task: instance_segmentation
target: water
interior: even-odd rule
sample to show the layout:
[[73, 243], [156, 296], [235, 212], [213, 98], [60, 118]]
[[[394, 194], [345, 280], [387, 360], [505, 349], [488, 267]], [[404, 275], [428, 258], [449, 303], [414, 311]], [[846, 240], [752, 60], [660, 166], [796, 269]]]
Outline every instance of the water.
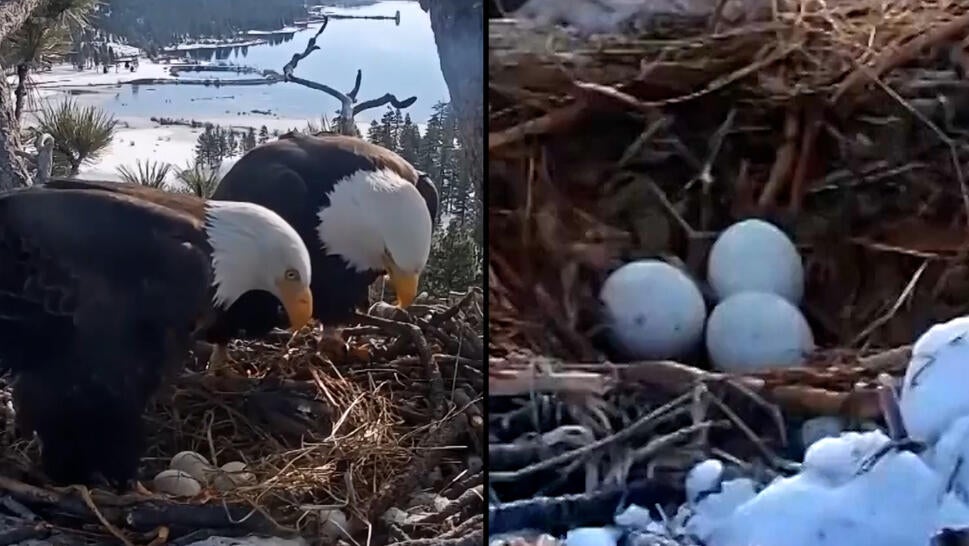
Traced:
[[[344, 92], [352, 88], [357, 69], [363, 69], [363, 81], [358, 100], [377, 98], [388, 92], [403, 98], [417, 95], [418, 101], [405, 111], [418, 123], [425, 123], [435, 103], [449, 101], [449, 95], [441, 70], [429, 18], [416, 1], [385, 1], [378, 4], [354, 8], [332, 8], [329, 12], [362, 15], [393, 15], [400, 10], [400, 25], [391, 20], [331, 20], [327, 28], [317, 39], [318, 50], [300, 62], [294, 75], [331, 86]], [[318, 119], [325, 114], [329, 120], [339, 107], [339, 101], [324, 93], [291, 83], [279, 83], [271, 85], [209, 87], [194, 85], [123, 85], [116, 94], [83, 97], [84, 102], [92, 101], [119, 117], [160, 117], [202, 120], [234, 116], [254, 110], [270, 111], [281, 119]], [[309, 38], [319, 30], [319, 23], [294, 34], [292, 39], [275, 39], [269, 44], [193, 52], [194, 59], [205, 58], [280, 72], [293, 55], [303, 51]], [[382, 116], [387, 107], [364, 111], [355, 118], [359, 125]], [[186, 78], [210, 77], [233, 78], [231, 73], [189, 73]]]

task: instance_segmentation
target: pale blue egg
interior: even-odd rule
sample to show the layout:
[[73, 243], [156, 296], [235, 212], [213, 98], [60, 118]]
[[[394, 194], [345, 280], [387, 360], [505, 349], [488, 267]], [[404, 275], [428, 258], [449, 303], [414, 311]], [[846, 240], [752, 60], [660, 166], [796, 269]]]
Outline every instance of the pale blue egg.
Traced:
[[797, 306], [801, 302], [804, 290], [804, 271], [801, 257], [794, 245], [784, 232], [768, 222], [756, 219], [749, 219], [734, 224], [721, 233], [712, 247], [708, 261], [708, 280], [719, 301], [744, 291], [768, 292], [778, 294]]
[[643, 260], [624, 265], [608, 277], [600, 292], [612, 338], [622, 353], [632, 359], [661, 359], [678, 357], [687, 354], [699, 345], [706, 316], [706, 307], [702, 294], [695, 283], [686, 273], [664, 262], [656, 260]]

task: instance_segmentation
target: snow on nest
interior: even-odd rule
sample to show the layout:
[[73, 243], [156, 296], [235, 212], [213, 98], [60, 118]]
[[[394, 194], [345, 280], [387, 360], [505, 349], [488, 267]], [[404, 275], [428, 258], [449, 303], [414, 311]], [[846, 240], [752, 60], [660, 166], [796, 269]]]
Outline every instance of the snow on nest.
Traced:
[[967, 368], [967, 357], [969, 353], [969, 316], [954, 319], [934, 326], [919, 338], [913, 348], [913, 355], [903, 380], [903, 387], [900, 408], [907, 432], [916, 440], [935, 442], [958, 417], [969, 414], [969, 374]]
[[933, 327], [917, 340], [903, 384], [900, 402], [904, 424], [914, 439], [924, 441], [928, 447], [921, 455], [889, 445], [891, 440], [882, 431], [846, 432], [817, 440], [807, 450], [798, 475], [777, 478], [761, 489], [747, 478], [724, 480], [720, 461], [703, 461], [686, 478], [688, 500], [668, 523], [655, 520], [645, 508], [630, 506], [616, 516], [613, 527], [576, 529], [566, 537], [567, 546], [616, 546], [623, 534], [645, 532], [673, 537], [692, 536], [708, 546], [836, 546], [852, 544], [877, 544], [881, 546], [929, 546], [944, 529], [969, 530], [969, 463], [969, 411], [969, 317], [962, 317]]

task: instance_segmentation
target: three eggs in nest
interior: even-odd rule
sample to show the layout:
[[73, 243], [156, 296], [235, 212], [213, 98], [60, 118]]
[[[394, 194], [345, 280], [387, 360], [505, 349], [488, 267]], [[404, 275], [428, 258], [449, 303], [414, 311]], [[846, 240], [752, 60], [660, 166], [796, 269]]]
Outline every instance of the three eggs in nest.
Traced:
[[706, 302], [698, 285], [685, 271], [659, 260], [642, 260], [623, 265], [607, 278], [599, 292], [610, 339], [615, 349], [625, 357], [633, 360], [678, 358], [695, 354], [704, 338], [707, 352], [714, 367], [727, 372], [751, 372], [769, 368], [799, 366], [814, 349], [813, 334], [799, 307], [804, 291], [804, 270], [801, 257], [791, 240], [776, 226], [758, 219], [749, 219], [734, 224], [720, 234], [710, 252], [707, 267], [708, 282], [715, 305], [708, 317]]

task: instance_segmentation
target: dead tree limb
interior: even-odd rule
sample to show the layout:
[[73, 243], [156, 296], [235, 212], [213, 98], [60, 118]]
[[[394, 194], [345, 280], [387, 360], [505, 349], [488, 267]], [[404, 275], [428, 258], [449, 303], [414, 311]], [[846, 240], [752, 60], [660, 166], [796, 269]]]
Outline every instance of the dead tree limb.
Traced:
[[324, 16], [323, 23], [315, 35], [309, 39], [303, 52], [294, 54], [291, 59], [282, 69], [282, 80], [294, 83], [323, 92], [339, 100], [341, 104], [339, 120], [339, 132], [343, 134], [356, 135], [357, 131], [354, 121], [356, 115], [366, 110], [383, 106], [389, 104], [398, 109], [406, 109], [417, 101], [417, 97], [413, 96], [402, 100], [397, 98], [394, 94], [387, 93], [378, 98], [357, 102], [357, 97], [362, 83], [362, 70], [358, 69], [352, 91], [344, 93], [328, 85], [298, 77], [293, 74], [299, 62], [307, 57], [315, 51], [321, 49], [316, 43], [317, 38], [327, 28], [329, 17]]

